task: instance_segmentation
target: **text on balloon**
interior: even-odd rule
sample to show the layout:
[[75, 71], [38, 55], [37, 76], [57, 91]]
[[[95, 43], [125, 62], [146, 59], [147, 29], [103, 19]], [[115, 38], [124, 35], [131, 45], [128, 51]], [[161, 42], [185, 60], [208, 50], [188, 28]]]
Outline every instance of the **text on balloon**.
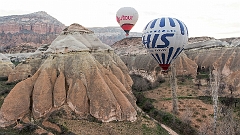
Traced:
[[123, 15], [120, 17], [117, 16], [116, 18], [118, 23], [122, 20], [132, 20], [133, 18], [133, 16], [127, 16]]
[[[160, 38], [163, 43], [164, 43], [163, 45], [159, 44], [156, 45], [156, 44], [159, 39], [159, 35], [161, 34], [148, 34], [146, 38], [145, 34], [142, 38], [143, 38], [143, 43], [147, 48], [164, 48], [168, 47], [170, 43], [168, 39], [166, 38], [169, 37], [173, 37], [174, 35], [174, 33], [168, 33], [161, 35], [161, 38]], [[151, 37], [154, 36], [152, 40], [151, 42]], [[152, 46], [150, 47], [150, 42]]]

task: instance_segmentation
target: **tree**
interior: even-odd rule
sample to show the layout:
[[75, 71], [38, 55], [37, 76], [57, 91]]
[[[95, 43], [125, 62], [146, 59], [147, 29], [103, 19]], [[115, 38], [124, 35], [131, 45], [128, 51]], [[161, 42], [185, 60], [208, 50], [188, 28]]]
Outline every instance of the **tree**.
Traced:
[[223, 82], [219, 84], [219, 94], [223, 94], [223, 92], [226, 87], [225, 82], [224, 84]]
[[234, 90], [235, 89], [233, 85], [230, 84], [228, 87], [228, 88], [231, 93], [232, 96]]
[[173, 62], [171, 66], [171, 69], [170, 82], [172, 93], [172, 101], [173, 109], [173, 113], [176, 114], [178, 113], [178, 109], [177, 102], [178, 101], [177, 96], [177, 82], [176, 75], [175, 62]]
[[214, 112], [214, 116], [213, 129], [214, 135], [217, 135], [217, 122], [218, 106], [218, 91], [220, 79], [219, 72], [218, 70], [212, 70], [212, 72], [210, 72], [210, 82], [212, 93], [213, 106]]

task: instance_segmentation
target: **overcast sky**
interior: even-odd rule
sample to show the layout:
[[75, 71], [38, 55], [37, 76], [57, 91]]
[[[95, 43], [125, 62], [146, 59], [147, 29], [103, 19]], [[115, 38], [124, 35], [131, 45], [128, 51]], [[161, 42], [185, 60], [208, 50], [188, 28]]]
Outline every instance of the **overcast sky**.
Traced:
[[176, 18], [180, 20], [185, 23], [188, 28], [189, 34], [190, 37], [203, 36], [208, 36], [217, 38], [240, 37], [240, 0], [0, 0], [0, 16], [14, 15], [18, 15], [31, 13], [39, 11], [44, 11], [58, 20], [67, 26], [73, 23], [78, 23], [86, 27], [97, 27], [114, 26], [118, 26], [118, 23], [116, 21], [116, 13], [119, 8], [124, 7], [131, 7], [135, 8], [138, 12], [139, 18], [136, 24], [131, 31], [134, 32], [142, 32], [143, 29], [148, 22], [156, 18], [167, 17], [171, 17]]

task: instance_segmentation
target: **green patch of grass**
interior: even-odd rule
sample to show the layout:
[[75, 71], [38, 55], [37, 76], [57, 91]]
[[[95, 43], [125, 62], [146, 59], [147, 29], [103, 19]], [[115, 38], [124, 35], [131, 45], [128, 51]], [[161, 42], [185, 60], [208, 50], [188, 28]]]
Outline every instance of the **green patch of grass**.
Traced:
[[161, 135], [169, 135], [167, 131], [159, 125], [157, 125], [157, 128], [148, 127], [145, 123], [144, 125], [143, 123], [142, 128], [143, 135], [154, 135], [152, 134]]
[[9, 84], [11, 83], [6, 83], [6, 81], [0, 81], [0, 108], [2, 106], [4, 99], [15, 85], [17, 84], [15, 83], [13, 83]]
[[173, 129], [174, 129], [174, 131], [180, 134], [189, 134], [194, 135], [198, 133], [187, 123], [185, 123], [180, 120], [175, 116], [170, 113], [163, 111], [155, 109], [152, 110], [152, 111], [148, 113], [151, 117], [155, 119], [161, 123], [162, 123]]
[[204, 114], [203, 116], [202, 114], [202, 118], [206, 118], [208, 117]]
[[164, 101], [171, 100], [173, 99], [171, 98], [163, 98]]
[[[196, 99], [196, 97], [184, 96], [179, 96], [178, 99]], [[167, 101], [168, 100], [172, 100], [172, 98], [163, 98], [163, 100]]]
[[35, 130], [37, 129], [37, 126], [32, 124], [25, 124], [23, 128], [21, 129], [14, 129], [13, 126], [12, 126], [5, 128], [0, 128], [0, 135], [33, 135]]
[[178, 99], [196, 99], [196, 97], [186, 96], [182, 96], [178, 97]]
[[209, 74], [200, 74], [195, 77], [198, 79], [205, 79], [209, 78]]
[[212, 104], [212, 100], [211, 96], [200, 96], [197, 98], [206, 104]]

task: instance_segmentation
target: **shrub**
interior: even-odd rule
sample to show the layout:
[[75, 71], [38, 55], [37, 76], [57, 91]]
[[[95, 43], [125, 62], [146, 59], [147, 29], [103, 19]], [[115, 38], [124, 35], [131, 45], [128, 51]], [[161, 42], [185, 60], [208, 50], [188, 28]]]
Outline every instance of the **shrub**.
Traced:
[[134, 74], [132, 75], [131, 76], [131, 77], [133, 81], [132, 89], [135, 91], [139, 91], [138, 92], [149, 90], [151, 88], [151, 84], [150, 81], [146, 80], [148, 79], [143, 78], [139, 75]]
[[131, 77], [133, 81], [132, 89], [135, 91], [141, 92], [142, 91], [146, 91], [152, 89], [153, 89], [159, 86], [160, 84], [165, 82], [165, 79], [163, 77], [159, 76], [157, 77], [156, 81], [152, 83], [148, 80], [145, 78], [144, 78], [140, 75], [132, 74]]
[[150, 101], [148, 99], [147, 101], [143, 103], [142, 107], [143, 111], [148, 112], [150, 112], [153, 108], [154, 110], [154, 107]]
[[159, 76], [158, 76], [156, 80], [156, 81], [151, 84], [151, 89], [153, 89], [157, 87], [161, 84], [165, 82], [165, 79], [163, 77]]

